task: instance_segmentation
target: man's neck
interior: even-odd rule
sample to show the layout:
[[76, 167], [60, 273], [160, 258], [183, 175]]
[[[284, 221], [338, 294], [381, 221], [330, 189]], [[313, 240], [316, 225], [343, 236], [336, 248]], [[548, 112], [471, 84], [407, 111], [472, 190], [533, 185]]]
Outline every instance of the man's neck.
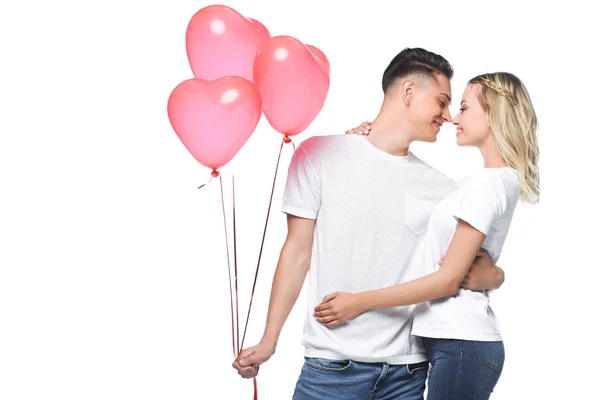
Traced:
[[398, 116], [393, 123], [385, 118], [385, 114], [380, 114], [371, 125], [370, 133], [367, 137], [371, 144], [383, 151], [395, 156], [404, 156], [408, 155], [410, 143], [411, 143], [409, 131], [405, 128], [409, 125], [398, 120]]

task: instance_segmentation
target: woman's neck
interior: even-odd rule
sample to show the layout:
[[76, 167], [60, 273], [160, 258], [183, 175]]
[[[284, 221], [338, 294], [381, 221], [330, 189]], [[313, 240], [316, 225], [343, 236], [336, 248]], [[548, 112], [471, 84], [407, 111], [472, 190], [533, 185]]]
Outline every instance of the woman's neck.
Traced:
[[502, 156], [495, 141], [490, 134], [489, 140], [485, 141], [479, 148], [483, 157], [484, 163], [484, 168], [499, 168], [508, 167], [508, 165]]

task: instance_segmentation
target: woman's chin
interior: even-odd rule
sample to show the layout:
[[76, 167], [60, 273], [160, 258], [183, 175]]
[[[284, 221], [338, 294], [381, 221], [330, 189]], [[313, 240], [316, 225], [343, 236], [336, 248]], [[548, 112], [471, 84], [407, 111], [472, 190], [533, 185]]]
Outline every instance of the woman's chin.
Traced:
[[457, 146], [463, 147], [471, 145], [471, 142], [470, 144], [463, 135], [464, 134], [457, 134], [456, 138], [456, 142]]

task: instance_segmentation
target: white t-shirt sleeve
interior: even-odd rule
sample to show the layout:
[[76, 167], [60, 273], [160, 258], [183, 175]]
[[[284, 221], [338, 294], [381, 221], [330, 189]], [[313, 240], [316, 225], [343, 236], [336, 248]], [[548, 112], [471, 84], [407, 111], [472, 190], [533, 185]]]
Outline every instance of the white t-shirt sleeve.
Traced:
[[282, 210], [284, 213], [294, 215], [303, 218], [316, 219], [321, 202], [321, 178], [320, 163], [300, 145], [294, 153], [288, 171], [288, 175], [283, 197], [283, 205]]
[[456, 220], [460, 219], [468, 223], [476, 229], [487, 236], [491, 229], [494, 220], [505, 211], [507, 204], [507, 195], [505, 187], [500, 180], [493, 176], [481, 176], [471, 180], [465, 188], [461, 201], [453, 215]]

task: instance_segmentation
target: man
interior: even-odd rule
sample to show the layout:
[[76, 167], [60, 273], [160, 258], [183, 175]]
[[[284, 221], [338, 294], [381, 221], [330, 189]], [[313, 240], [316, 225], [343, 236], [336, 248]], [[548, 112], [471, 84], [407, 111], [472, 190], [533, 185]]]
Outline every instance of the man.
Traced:
[[[373, 310], [359, 316], [351, 323], [330, 329], [317, 322], [312, 312], [326, 294], [338, 291], [357, 292], [394, 285], [423, 276], [423, 270], [413, 258], [422, 242], [432, 208], [437, 201], [457, 188], [454, 182], [413, 155], [408, 148], [413, 141], [434, 142], [442, 124], [451, 121], [450, 113], [452, 67], [443, 57], [422, 49], [405, 49], [394, 58], [383, 74], [384, 101], [369, 135], [337, 135], [312, 137], [302, 143], [293, 156], [284, 193], [283, 210], [288, 216], [288, 235], [281, 252], [273, 284], [266, 327], [262, 340], [257, 346], [244, 350], [233, 365], [243, 377], [250, 378], [258, 374], [258, 366], [268, 360], [274, 352], [281, 329], [300, 292], [307, 273], [311, 271], [304, 339], [305, 363], [296, 387], [294, 399], [423, 399], [428, 362], [420, 339], [410, 335], [414, 306]], [[471, 275], [486, 283], [477, 290], [499, 288], [503, 272], [484, 256], [472, 268]]]

